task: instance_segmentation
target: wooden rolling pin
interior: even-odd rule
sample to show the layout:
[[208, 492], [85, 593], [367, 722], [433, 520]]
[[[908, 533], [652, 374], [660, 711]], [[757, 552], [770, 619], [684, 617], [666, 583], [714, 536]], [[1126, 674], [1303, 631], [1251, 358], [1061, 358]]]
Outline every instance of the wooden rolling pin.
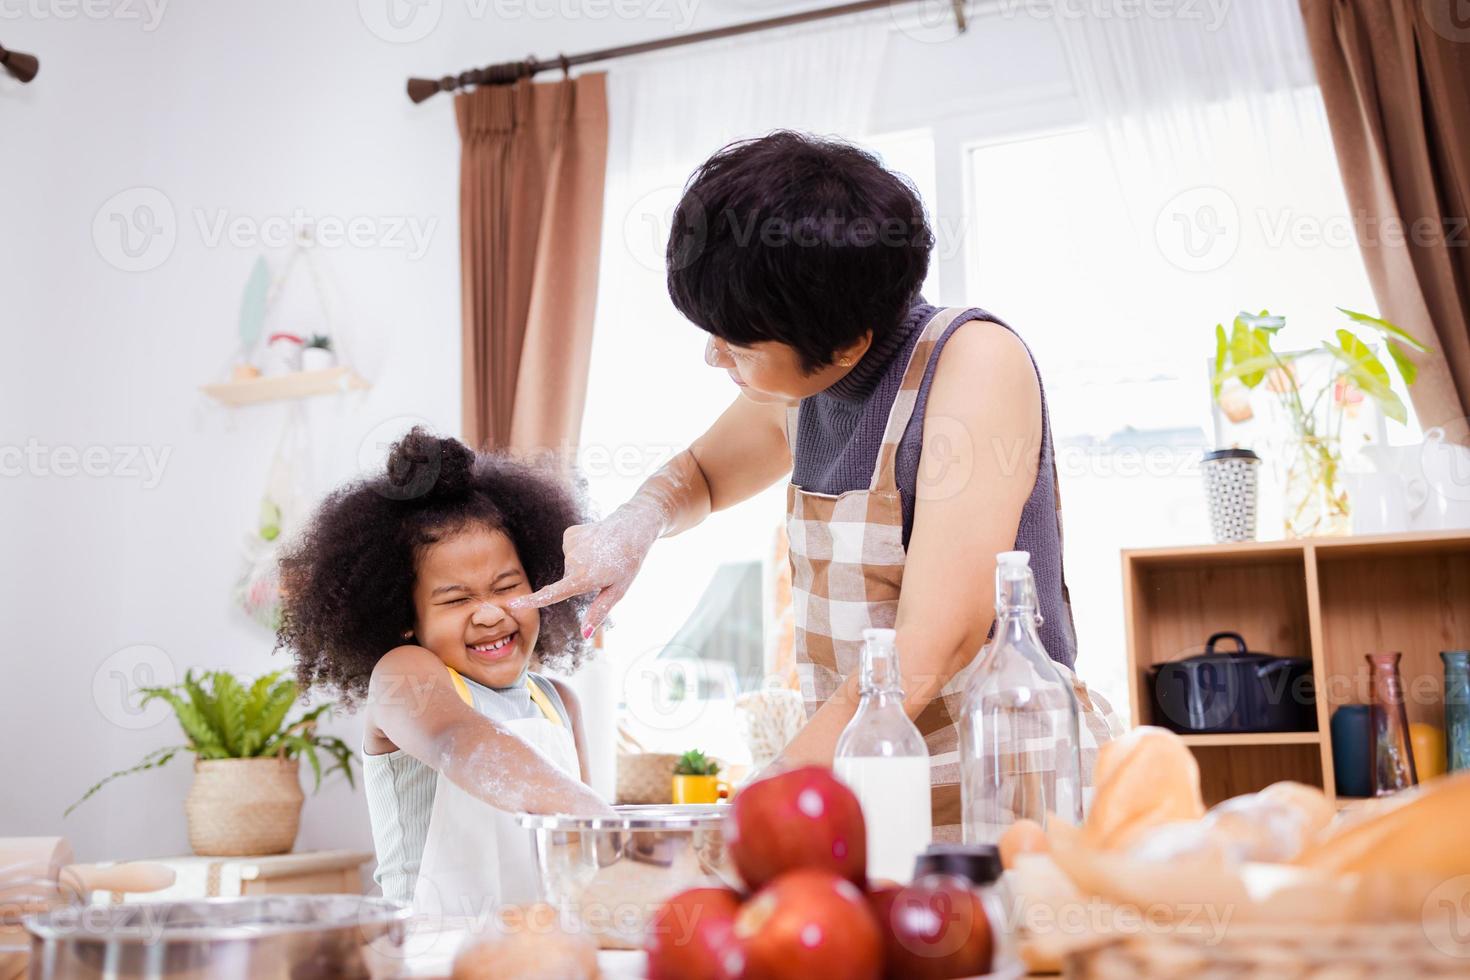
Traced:
[[20, 921], [25, 915], [43, 912], [57, 905], [78, 901], [85, 902], [94, 890], [106, 890], [115, 893], [145, 893], [161, 890], [174, 884], [175, 871], [157, 863], [139, 862], [104, 866], [74, 863], [72, 848], [63, 837], [33, 837], [29, 838], [0, 838], [0, 980], [17, 980], [25, 974], [29, 957], [29, 940]]

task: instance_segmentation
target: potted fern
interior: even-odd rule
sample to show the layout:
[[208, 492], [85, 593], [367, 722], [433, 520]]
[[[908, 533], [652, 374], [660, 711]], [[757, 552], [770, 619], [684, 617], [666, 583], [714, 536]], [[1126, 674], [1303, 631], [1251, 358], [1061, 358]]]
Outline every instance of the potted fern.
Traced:
[[247, 682], [225, 671], [204, 672], [197, 678], [188, 670], [181, 685], [139, 688], [141, 706], [160, 699], [171, 705], [188, 742], [155, 750], [131, 768], [111, 774], [93, 786], [65, 812], [69, 813], [115, 778], [164, 766], [182, 751], [195, 755], [195, 778], [185, 804], [191, 846], [196, 854], [245, 856], [286, 853], [295, 843], [304, 796], [298, 777], [302, 757], [310, 764], [318, 789], [324, 776], [339, 769], [353, 786], [353, 751], [338, 737], [318, 733], [315, 726], [334, 708], [331, 702], [316, 706], [290, 721], [287, 716], [299, 693], [297, 682], [278, 671]]
[[729, 785], [717, 777], [721, 767], [718, 761], [708, 757], [700, 750], [690, 750], [679, 757], [674, 768], [672, 795], [673, 802], [681, 804], [704, 804], [717, 802], [723, 793], [728, 796]]

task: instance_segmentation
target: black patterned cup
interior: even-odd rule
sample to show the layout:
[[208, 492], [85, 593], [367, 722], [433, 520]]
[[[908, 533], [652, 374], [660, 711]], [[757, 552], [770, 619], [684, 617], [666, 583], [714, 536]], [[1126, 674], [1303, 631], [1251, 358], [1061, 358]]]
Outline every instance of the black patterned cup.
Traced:
[[1231, 448], [1206, 453], [1203, 458], [1202, 470], [1214, 539], [1218, 543], [1255, 540], [1257, 528], [1257, 500], [1260, 457], [1251, 450]]

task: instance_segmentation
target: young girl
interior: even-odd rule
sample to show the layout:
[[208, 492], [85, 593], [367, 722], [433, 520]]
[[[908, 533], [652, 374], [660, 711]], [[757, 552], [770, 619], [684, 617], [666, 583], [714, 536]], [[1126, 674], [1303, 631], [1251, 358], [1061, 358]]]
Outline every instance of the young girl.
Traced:
[[392, 448], [385, 473], [344, 487], [327, 498], [281, 565], [286, 614], [277, 641], [294, 652], [301, 683], [334, 687], [350, 705], [365, 697], [364, 776], [377, 859], [376, 878], [386, 897], [429, 910], [472, 912], [481, 902], [523, 902], [535, 899], [537, 878], [530, 835], [515, 824], [515, 812], [601, 814], [612, 811], [588, 786], [583, 730], [577, 700], [565, 685], [532, 672], [533, 665], [574, 671], [588, 654], [575, 599], [540, 610], [512, 608], [508, 601], [555, 581], [563, 574], [562, 533], [582, 518], [573, 495], [565, 484], [505, 458], [475, 454], [462, 444], [414, 429]]

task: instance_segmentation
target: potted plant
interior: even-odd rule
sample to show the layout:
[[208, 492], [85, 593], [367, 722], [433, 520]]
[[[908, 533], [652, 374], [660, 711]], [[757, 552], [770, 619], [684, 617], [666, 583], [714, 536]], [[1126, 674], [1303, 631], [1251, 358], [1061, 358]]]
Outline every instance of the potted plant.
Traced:
[[723, 793], [728, 796], [729, 785], [717, 777], [721, 767], [717, 760], [709, 758], [701, 750], [690, 750], [679, 757], [674, 768], [672, 795], [675, 804], [704, 804], [717, 802]]
[[301, 353], [301, 371], [315, 371], [328, 370], [336, 365], [336, 358], [330, 337], [322, 334], [315, 334], [310, 337]]
[[[1404, 425], [1407, 421], [1407, 407], [1392, 388], [1389, 370], [1381, 355], [1385, 350], [1408, 386], [1416, 381], [1417, 369], [1404, 348], [1424, 352], [1429, 349], [1415, 337], [1386, 320], [1339, 307], [1350, 323], [1336, 332], [1337, 343], [1323, 342], [1318, 349], [1280, 353], [1272, 347], [1286, 317], [1242, 312], [1236, 316], [1229, 335], [1221, 323], [1216, 325], [1216, 353], [1212, 384], [1213, 398], [1234, 421], [1250, 411], [1239, 397], [1232, 399], [1232, 382], [1252, 391], [1265, 382], [1287, 421], [1291, 436], [1285, 457], [1286, 533], [1290, 537], [1349, 533], [1349, 500], [1342, 485], [1341, 426], [1350, 406], [1367, 396], [1389, 418]], [[1315, 386], [1304, 382], [1303, 360], [1325, 354], [1331, 367]]]
[[195, 755], [195, 778], [185, 803], [191, 846], [196, 854], [246, 856], [289, 852], [295, 842], [304, 795], [299, 781], [300, 759], [307, 759], [319, 789], [323, 776], [339, 769], [353, 786], [353, 751], [338, 737], [318, 733], [315, 726], [335, 707], [331, 702], [316, 706], [290, 721], [287, 717], [299, 693], [297, 683], [278, 670], [250, 682], [223, 671], [205, 672], [197, 678], [188, 670], [181, 685], [139, 688], [141, 706], [160, 698], [172, 707], [188, 743], [157, 749], [129, 769], [113, 773], [93, 786], [65, 812], [69, 813], [115, 778], [165, 765], [181, 751]]

